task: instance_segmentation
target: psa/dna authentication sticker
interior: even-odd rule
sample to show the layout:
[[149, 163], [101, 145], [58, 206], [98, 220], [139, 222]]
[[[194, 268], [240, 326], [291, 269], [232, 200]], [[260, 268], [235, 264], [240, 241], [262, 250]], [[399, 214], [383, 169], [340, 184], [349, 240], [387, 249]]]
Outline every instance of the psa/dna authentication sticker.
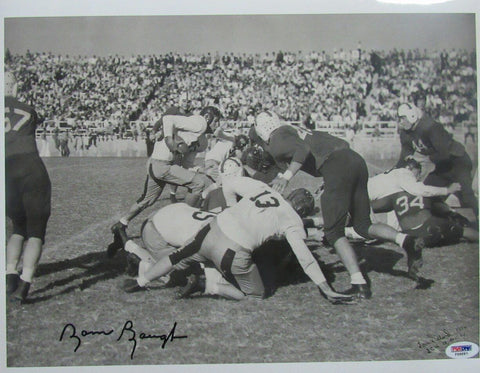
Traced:
[[473, 357], [477, 355], [479, 351], [479, 346], [474, 343], [470, 342], [457, 342], [452, 344], [446, 348], [445, 352], [448, 357], [456, 359], [462, 359], [469, 358]]

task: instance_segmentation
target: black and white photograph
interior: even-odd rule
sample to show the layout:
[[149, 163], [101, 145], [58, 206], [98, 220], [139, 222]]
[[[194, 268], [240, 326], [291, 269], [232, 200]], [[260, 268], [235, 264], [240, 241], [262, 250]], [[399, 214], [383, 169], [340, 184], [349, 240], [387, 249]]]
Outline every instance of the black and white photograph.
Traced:
[[3, 96], [4, 216], [2, 268], [2, 368], [106, 370], [199, 371], [379, 371], [468, 372], [479, 369], [478, 81], [479, 5], [472, 1], [420, 2], [402, 6], [389, 1], [341, 2], [335, 6], [300, 1], [296, 4], [206, 2], [198, 7], [187, 0], [168, 6], [145, 1], [126, 5], [109, 1], [106, 11], [90, 0], [73, 6], [53, 1], [7, 1], [0, 8], [3, 24]]

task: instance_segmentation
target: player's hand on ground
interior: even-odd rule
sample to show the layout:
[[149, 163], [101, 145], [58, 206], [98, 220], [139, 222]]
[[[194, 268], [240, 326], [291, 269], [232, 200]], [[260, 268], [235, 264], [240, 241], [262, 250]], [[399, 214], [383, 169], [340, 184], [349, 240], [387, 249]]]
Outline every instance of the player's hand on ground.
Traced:
[[288, 183], [289, 182], [285, 179], [281, 177], [277, 176], [271, 183], [273, 189], [282, 195], [285, 190]]
[[355, 300], [353, 296], [341, 294], [336, 292], [331, 289], [327, 282], [323, 282], [318, 286], [320, 291], [321, 295], [334, 305], [345, 304], [356, 304]]
[[461, 189], [461, 185], [458, 183], [453, 183], [447, 187], [448, 193], [448, 194], [452, 194], [460, 191]]

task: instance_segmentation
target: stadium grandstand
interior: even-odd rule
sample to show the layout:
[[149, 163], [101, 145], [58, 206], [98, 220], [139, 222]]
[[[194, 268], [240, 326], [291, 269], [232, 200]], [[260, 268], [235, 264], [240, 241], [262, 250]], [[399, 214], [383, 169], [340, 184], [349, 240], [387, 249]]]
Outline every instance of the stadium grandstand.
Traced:
[[426, 110], [463, 140], [464, 132], [475, 130], [477, 121], [476, 62], [475, 53], [464, 50], [433, 51], [417, 50], [363, 51], [358, 49], [351, 51], [296, 53], [278, 51], [262, 54], [181, 54], [92, 57], [27, 52], [21, 55], [12, 54], [7, 50], [5, 57], [6, 70], [12, 71], [20, 82], [19, 98], [35, 106], [44, 121], [37, 134], [38, 139], [54, 138], [60, 132], [69, 132], [75, 142], [82, 141], [82, 150], [89, 143], [120, 139], [134, 140], [145, 139], [149, 130], [165, 109], [175, 103], [180, 93], [188, 92], [193, 108], [200, 108], [206, 105], [215, 105], [221, 109], [225, 126], [247, 129], [252, 123], [255, 111], [267, 109], [274, 110], [285, 120], [295, 125], [323, 130], [350, 140], [354, 137], [391, 138], [396, 136], [396, 107], [416, 93], [426, 96]]

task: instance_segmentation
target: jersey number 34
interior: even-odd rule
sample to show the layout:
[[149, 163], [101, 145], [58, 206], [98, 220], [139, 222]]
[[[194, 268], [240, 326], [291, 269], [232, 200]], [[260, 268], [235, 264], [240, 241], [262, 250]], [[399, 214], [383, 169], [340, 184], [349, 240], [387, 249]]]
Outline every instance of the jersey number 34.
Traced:
[[411, 208], [416, 207], [420, 210], [424, 208], [424, 204], [423, 197], [421, 196], [416, 196], [410, 201], [408, 197], [409, 196], [403, 196], [399, 197], [395, 202], [396, 205], [400, 207], [401, 208], [397, 210], [397, 214], [400, 216], [404, 214], [410, 210]]

